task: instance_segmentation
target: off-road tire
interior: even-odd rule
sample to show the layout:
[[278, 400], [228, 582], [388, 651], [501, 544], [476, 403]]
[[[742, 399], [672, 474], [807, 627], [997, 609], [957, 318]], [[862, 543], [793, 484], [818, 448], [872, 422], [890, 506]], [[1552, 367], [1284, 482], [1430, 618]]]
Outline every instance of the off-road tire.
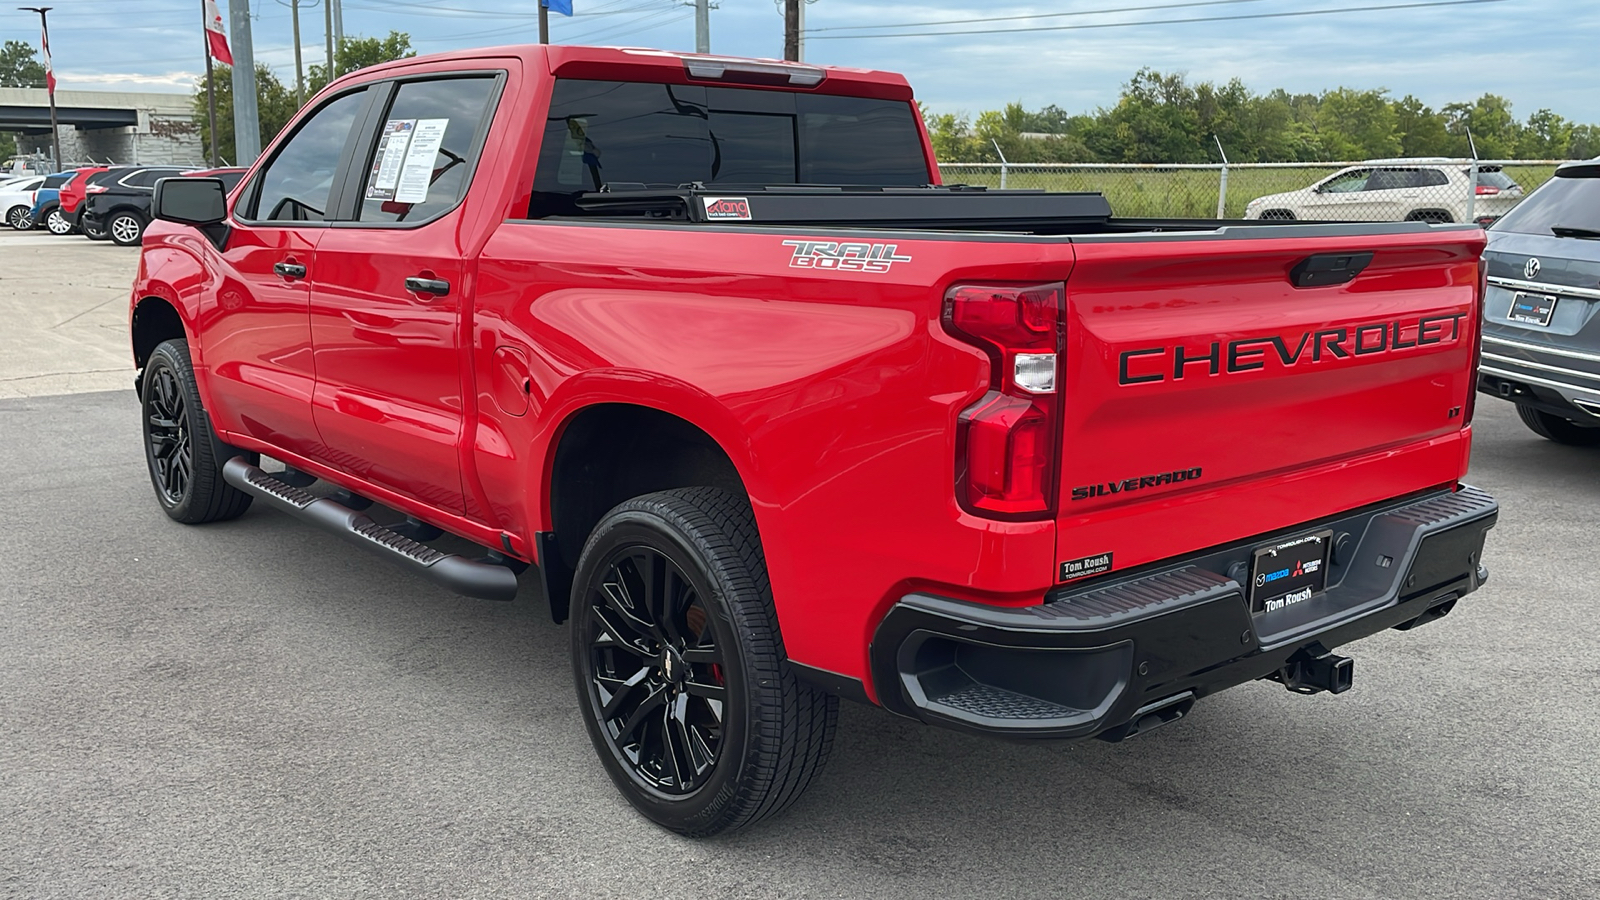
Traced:
[[1525, 404], [1516, 404], [1519, 416], [1526, 426], [1537, 435], [1555, 442], [1572, 446], [1600, 446], [1600, 427], [1584, 427], [1564, 418]]
[[[216, 440], [196, 385], [186, 340], [174, 339], [159, 344], [151, 354], [143, 370], [140, 383], [142, 429], [147, 465], [158, 502], [169, 518], [191, 525], [237, 518], [249, 508], [252, 497], [225, 482], [220, 468], [226, 460], [218, 458], [215, 448], [226, 447]], [[176, 467], [185, 470], [181, 480], [170, 474]], [[259, 456], [238, 451], [254, 464]]]
[[[823, 767], [831, 749], [838, 708], [837, 698], [798, 680], [787, 665], [759, 537], [748, 501], [717, 488], [693, 487], [648, 494], [624, 502], [605, 515], [591, 533], [579, 559], [572, 597], [572, 663], [580, 708], [595, 749], [612, 780], [633, 806], [652, 821], [683, 835], [701, 837], [740, 828], [782, 811], [795, 801]], [[613, 577], [638, 553], [665, 558], [688, 585], [679, 596], [698, 595], [704, 623], [698, 633], [713, 637], [719, 661], [712, 674], [726, 688], [717, 753], [704, 776], [684, 777], [677, 786], [656, 781], [614, 741], [605, 713], [599, 683], [605, 653], [618, 653], [600, 621], [601, 614], [617, 618], [604, 593], [609, 571]], [[666, 712], [674, 701], [664, 700], [662, 728], [671, 728]], [[634, 631], [628, 640], [648, 644], [643, 631]], [[650, 668], [647, 654], [637, 654], [641, 670]], [[657, 663], [657, 673], [672, 675], [672, 666]], [[638, 747], [645, 746], [642, 727]]]

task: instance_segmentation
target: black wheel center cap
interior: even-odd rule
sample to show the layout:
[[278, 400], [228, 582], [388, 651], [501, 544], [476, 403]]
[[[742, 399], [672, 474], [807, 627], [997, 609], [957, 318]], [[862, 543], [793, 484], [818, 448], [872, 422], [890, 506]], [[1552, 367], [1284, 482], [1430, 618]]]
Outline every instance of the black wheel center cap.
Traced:
[[688, 672], [688, 665], [679, 653], [671, 647], [666, 647], [662, 653], [661, 670], [665, 679], [674, 684], [682, 684], [687, 680]]

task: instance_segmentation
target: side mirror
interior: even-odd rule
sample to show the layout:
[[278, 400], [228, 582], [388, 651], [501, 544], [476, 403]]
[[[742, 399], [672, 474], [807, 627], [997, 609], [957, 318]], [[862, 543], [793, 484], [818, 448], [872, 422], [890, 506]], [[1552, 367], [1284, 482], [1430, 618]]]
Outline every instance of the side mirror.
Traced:
[[178, 176], [163, 178], [155, 183], [152, 204], [152, 212], [155, 218], [202, 228], [222, 224], [226, 218], [226, 191], [222, 181], [216, 178]]

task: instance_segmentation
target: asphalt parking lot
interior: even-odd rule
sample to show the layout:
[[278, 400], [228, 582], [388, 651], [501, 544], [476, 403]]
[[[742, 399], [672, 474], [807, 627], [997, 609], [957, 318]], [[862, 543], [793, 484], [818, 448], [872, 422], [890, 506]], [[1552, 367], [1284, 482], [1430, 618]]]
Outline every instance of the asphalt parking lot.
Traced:
[[1486, 556], [1492, 581], [1438, 624], [1354, 643], [1355, 689], [1340, 696], [1301, 697], [1260, 682], [1202, 701], [1190, 719], [1123, 744], [1016, 745], [933, 730], [866, 707], [846, 705], [830, 767], [790, 814], [733, 837], [695, 842], [659, 830], [634, 814], [603, 775], [578, 718], [566, 658], [566, 628], [551, 625], [532, 586], [512, 605], [460, 599], [259, 506], [236, 522], [191, 529], [168, 521], [155, 504], [142, 459], [122, 325], [134, 253], [77, 238], [0, 234], [0, 343], [0, 653], [0, 895], [19, 897], [843, 897], [1592, 898], [1600, 896], [1600, 593], [1593, 570], [1600, 543], [1600, 454], [1536, 439], [1501, 401], [1480, 402], [1472, 480], [1503, 502]]

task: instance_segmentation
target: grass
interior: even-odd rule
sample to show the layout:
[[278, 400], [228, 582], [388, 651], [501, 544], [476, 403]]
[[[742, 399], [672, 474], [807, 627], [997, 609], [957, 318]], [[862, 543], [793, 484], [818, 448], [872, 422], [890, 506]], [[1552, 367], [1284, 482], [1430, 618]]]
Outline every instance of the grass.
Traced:
[[[1007, 177], [1007, 188], [1029, 188], [1053, 191], [1096, 191], [1104, 194], [1118, 217], [1212, 218], [1217, 216], [1219, 177], [1218, 170], [1179, 169], [1104, 170], [1084, 169], [1047, 170], [1011, 169]], [[1231, 168], [1229, 172], [1225, 218], [1242, 218], [1246, 204], [1255, 197], [1305, 188], [1344, 166], [1331, 165], [1276, 169]], [[945, 182], [999, 187], [999, 168], [970, 168], [957, 163], [941, 166]], [[1528, 193], [1553, 176], [1554, 165], [1535, 166], [1506, 166], [1504, 171]]]

